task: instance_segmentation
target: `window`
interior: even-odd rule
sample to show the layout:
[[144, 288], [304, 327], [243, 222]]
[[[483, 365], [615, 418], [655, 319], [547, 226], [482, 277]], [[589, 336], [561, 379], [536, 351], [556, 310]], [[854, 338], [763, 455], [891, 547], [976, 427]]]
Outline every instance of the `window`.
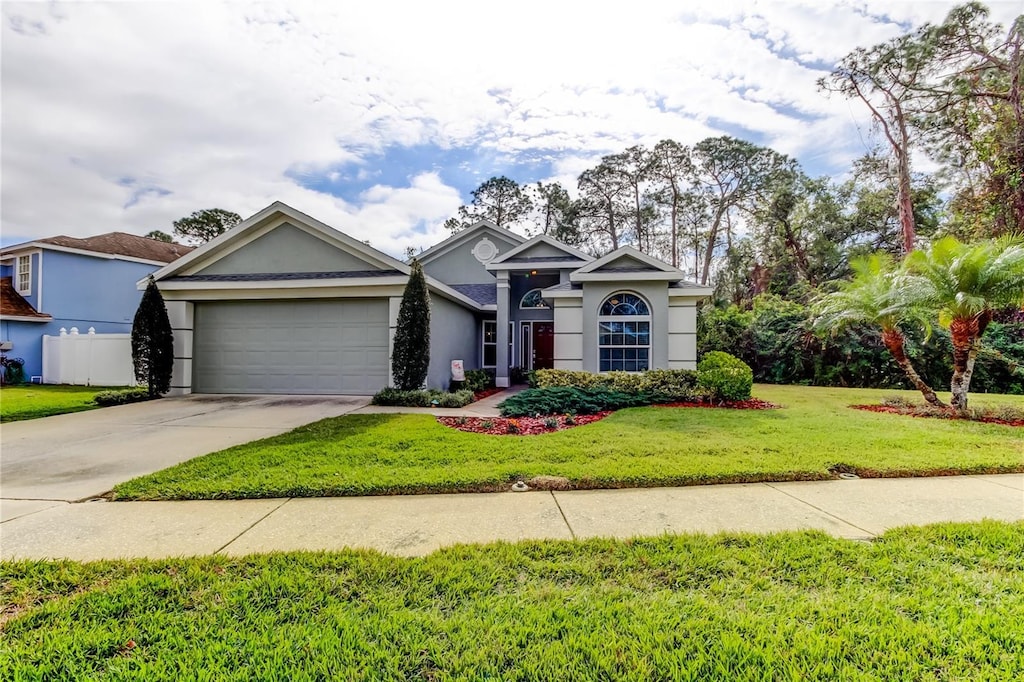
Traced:
[[543, 299], [540, 288], [528, 291], [522, 298], [519, 305], [520, 309], [530, 309], [541, 308], [546, 309], [550, 307]]
[[[482, 367], [491, 368], [496, 366], [497, 352], [497, 324], [496, 320], [482, 320], [482, 346], [483, 352], [482, 361]], [[507, 359], [511, 359], [513, 357], [513, 341], [515, 333], [515, 322], [509, 322], [508, 352]]]
[[495, 320], [484, 320], [482, 324], [483, 344], [483, 358], [482, 367], [495, 367], [496, 363], [497, 333], [497, 324]]
[[626, 371], [635, 372], [649, 369], [650, 347], [650, 311], [646, 302], [634, 294], [626, 292], [619, 292], [606, 299], [599, 310], [599, 371]]
[[31, 294], [31, 255], [23, 255], [17, 257], [17, 291], [22, 294]]

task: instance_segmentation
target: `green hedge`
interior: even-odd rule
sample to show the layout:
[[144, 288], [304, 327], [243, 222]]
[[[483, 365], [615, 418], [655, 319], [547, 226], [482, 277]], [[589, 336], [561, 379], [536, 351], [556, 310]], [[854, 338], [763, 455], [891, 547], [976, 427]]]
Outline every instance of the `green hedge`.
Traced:
[[474, 396], [472, 391], [464, 389], [453, 392], [446, 392], [435, 389], [429, 390], [418, 390], [404, 391], [389, 387], [381, 390], [372, 397], [372, 404], [384, 406], [461, 408], [473, 402]]
[[94, 402], [101, 406], [112, 406], [145, 401], [151, 399], [147, 387], [136, 387], [122, 390], [112, 390], [100, 392], [94, 396]]
[[544, 369], [534, 372], [536, 388], [570, 387], [581, 388], [599, 388], [611, 391], [626, 392], [642, 392], [650, 394], [655, 401], [674, 401], [692, 399], [696, 396], [697, 377], [696, 372], [689, 370], [650, 370], [639, 373], [613, 372], [598, 374], [583, 371], [555, 370]]
[[727, 353], [719, 351], [713, 351], [706, 354], [699, 363], [697, 373], [697, 382], [699, 387], [719, 399], [733, 401], [750, 399], [753, 380], [753, 373], [750, 367], [741, 360]]
[[501, 415], [512, 417], [560, 414], [591, 414], [603, 411], [648, 405], [652, 403], [652, 397], [649, 393], [615, 391], [604, 388], [577, 388], [566, 386], [547, 388], [527, 389], [511, 396], [500, 404]]

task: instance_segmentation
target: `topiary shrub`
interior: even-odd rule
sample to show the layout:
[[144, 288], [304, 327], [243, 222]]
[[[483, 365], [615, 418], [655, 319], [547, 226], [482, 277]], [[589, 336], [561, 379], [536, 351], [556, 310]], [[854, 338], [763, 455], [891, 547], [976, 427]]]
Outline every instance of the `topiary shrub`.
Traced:
[[524, 390], [508, 398], [499, 405], [502, 415], [512, 417], [571, 413], [582, 414], [593, 414], [599, 412], [651, 404], [652, 397], [646, 393], [627, 393], [600, 388], [551, 387]]
[[158, 395], [151, 395], [148, 387], [137, 387], [121, 390], [112, 390], [100, 392], [94, 396], [94, 402], [101, 406], [112, 406], [145, 401], [159, 397]]
[[750, 399], [753, 380], [753, 374], [751, 368], [741, 360], [727, 353], [719, 351], [713, 351], [706, 354], [699, 363], [697, 373], [697, 383], [698, 387], [708, 392], [713, 399], [734, 401]]

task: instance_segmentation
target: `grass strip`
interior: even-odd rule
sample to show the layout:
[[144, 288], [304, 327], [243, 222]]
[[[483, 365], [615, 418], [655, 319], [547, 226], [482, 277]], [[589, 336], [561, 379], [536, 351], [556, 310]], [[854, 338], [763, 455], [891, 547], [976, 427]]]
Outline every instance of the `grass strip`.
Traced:
[[453, 547], [419, 559], [394, 558], [371, 552], [310, 553], [119, 562], [21, 562], [0, 564], [0, 667], [6, 679], [198, 680], [311, 679], [434, 680], [516, 679], [523, 680], [1022, 679], [1024, 668], [1024, 524], [985, 522], [893, 530], [871, 543], [836, 539], [815, 531], [766, 535], [670, 536], [629, 541], [539, 542]]

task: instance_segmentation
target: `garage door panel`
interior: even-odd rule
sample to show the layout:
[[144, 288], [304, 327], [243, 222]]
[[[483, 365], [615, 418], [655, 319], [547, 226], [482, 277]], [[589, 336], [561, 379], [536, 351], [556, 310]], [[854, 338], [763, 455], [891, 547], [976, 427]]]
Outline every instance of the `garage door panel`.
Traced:
[[193, 387], [195, 391], [229, 393], [366, 394], [375, 392], [388, 384], [388, 305], [384, 299], [353, 300], [201, 302], [196, 304]]

